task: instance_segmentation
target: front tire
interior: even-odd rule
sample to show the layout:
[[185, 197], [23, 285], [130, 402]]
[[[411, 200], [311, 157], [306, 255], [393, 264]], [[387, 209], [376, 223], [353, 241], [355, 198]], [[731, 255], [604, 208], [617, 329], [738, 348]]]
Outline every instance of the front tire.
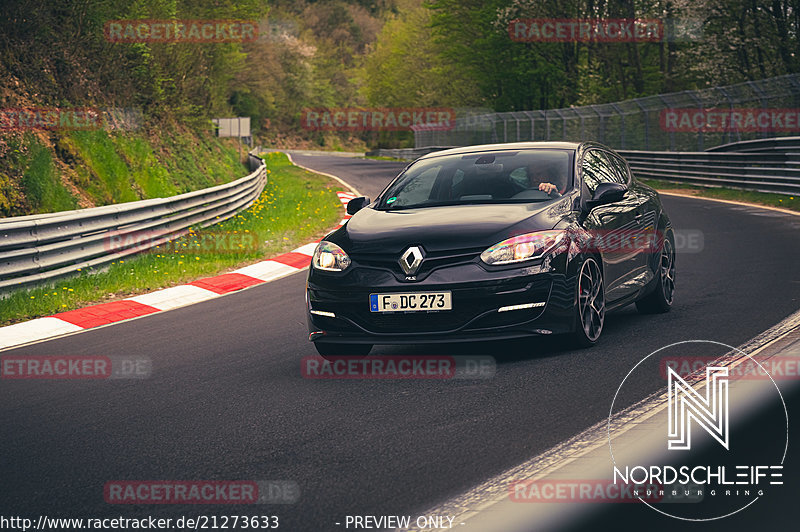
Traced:
[[589, 257], [582, 264], [576, 280], [577, 288], [576, 321], [575, 330], [572, 335], [573, 344], [582, 348], [593, 346], [598, 340], [602, 332], [605, 314], [605, 297], [603, 277], [601, 268], [595, 258]]
[[668, 312], [671, 308], [674, 300], [675, 278], [675, 249], [674, 244], [669, 235], [664, 241], [660, 255], [659, 266], [659, 270], [655, 281], [656, 285], [654, 290], [649, 294], [640, 300], [636, 301], [637, 310], [642, 314], [655, 314]]
[[330, 358], [347, 356], [366, 357], [373, 347], [371, 344], [349, 344], [327, 343], [314, 342], [314, 346], [319, 354], [324, 358]]

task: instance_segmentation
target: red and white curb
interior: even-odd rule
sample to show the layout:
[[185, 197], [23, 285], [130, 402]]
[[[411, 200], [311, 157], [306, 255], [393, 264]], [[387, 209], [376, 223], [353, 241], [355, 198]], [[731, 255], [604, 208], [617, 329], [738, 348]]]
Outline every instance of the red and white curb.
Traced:
[[[95, 305], [0, 328], [0, 350], [24, 344], [173, 309], [211, 299], [253, 286], [270, 282], [307, 268], [318, 241], [315, 241], [273, 258], [226, 273], [194, 281], [190, 283], [132, 297], [118, 301]], [[353, 193], [339, 191], [337, 195], [344, 206], [357, 195]], [[347, 214], [341, 221], [338, 228], [351, 217]]]

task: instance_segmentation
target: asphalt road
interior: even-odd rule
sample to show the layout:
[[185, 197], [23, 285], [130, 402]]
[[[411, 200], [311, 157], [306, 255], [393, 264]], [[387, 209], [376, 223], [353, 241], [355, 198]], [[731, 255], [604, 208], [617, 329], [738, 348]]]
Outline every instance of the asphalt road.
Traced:
[[[260, 514], [279, 515], [284, 530], [336, 530], [347, 514], [408, 514], [422, 511], [546, 449], [606, 417], [615, 390], [629, 369], [644, 356], [663, 345], [686, 339], [708, 339], [738, 346], [800, 308], [800, 217], [688, 198], [663, 198], [677, 230], [701, 230], [704, 240], [703, 251], [678, 255], [676, 305], [668, 315], [640, 316], [631, 308], [609, 316], [602, 341], [593, 349], [574, 351], [563, 348], [557, 338], [502, 343], [443, 346], [376, 347], [372, 354], [488, 354], [498, 358], [497, 374], [491, 380], [411, 381], [306, 380], [301, 377], [300, 358], [316, 353], [306, 339], [302, 273], [207, 302], [5, 352], [1, 355], [131, 355], [152, 359], [152, 377], [144, 380], [78, 381], [0, 381], [0, 506], [2, 515], [95, 517]], [[296, 480], [302, 492], [300, 503], [291, 505], [249, 506], [122, 506], [105, 504], [102, 491], [106, 481], [156, 479]], [[338, 175], [373, 197], [403, 165], [399, 163], [335, 157], [293, 156], [298, 163]], [[635, 393], [616, 401], [628, 405], [663, 386], [662, 380], [635, 382]]]

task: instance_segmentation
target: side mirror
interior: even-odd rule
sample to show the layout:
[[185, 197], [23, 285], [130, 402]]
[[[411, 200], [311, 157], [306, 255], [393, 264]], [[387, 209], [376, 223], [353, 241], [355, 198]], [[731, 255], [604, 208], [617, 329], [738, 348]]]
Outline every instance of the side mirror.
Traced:
[[346, 210], [347, 214], [353, 215], [360, 210], [370, 204], [370, 197], [357, 197], [349, 201], [347, 204]]
[[628, 189], [626, 185], [612, 182], [603, 182], [598, 185], [594, 192], [592, 198], [587, 200], [586, 204], [589, 209], [591, 209], [597, 206], [611, 203], [619, 201], [623, 199]]

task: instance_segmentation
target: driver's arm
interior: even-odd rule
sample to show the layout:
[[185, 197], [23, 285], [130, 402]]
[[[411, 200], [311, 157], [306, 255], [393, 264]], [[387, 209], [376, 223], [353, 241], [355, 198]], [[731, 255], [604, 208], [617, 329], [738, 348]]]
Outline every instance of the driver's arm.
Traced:
[[551, 183], [543, 182], [538, 185], [538, 189], [546, 193], [551, 194], [557, 191], [557, 186]]

